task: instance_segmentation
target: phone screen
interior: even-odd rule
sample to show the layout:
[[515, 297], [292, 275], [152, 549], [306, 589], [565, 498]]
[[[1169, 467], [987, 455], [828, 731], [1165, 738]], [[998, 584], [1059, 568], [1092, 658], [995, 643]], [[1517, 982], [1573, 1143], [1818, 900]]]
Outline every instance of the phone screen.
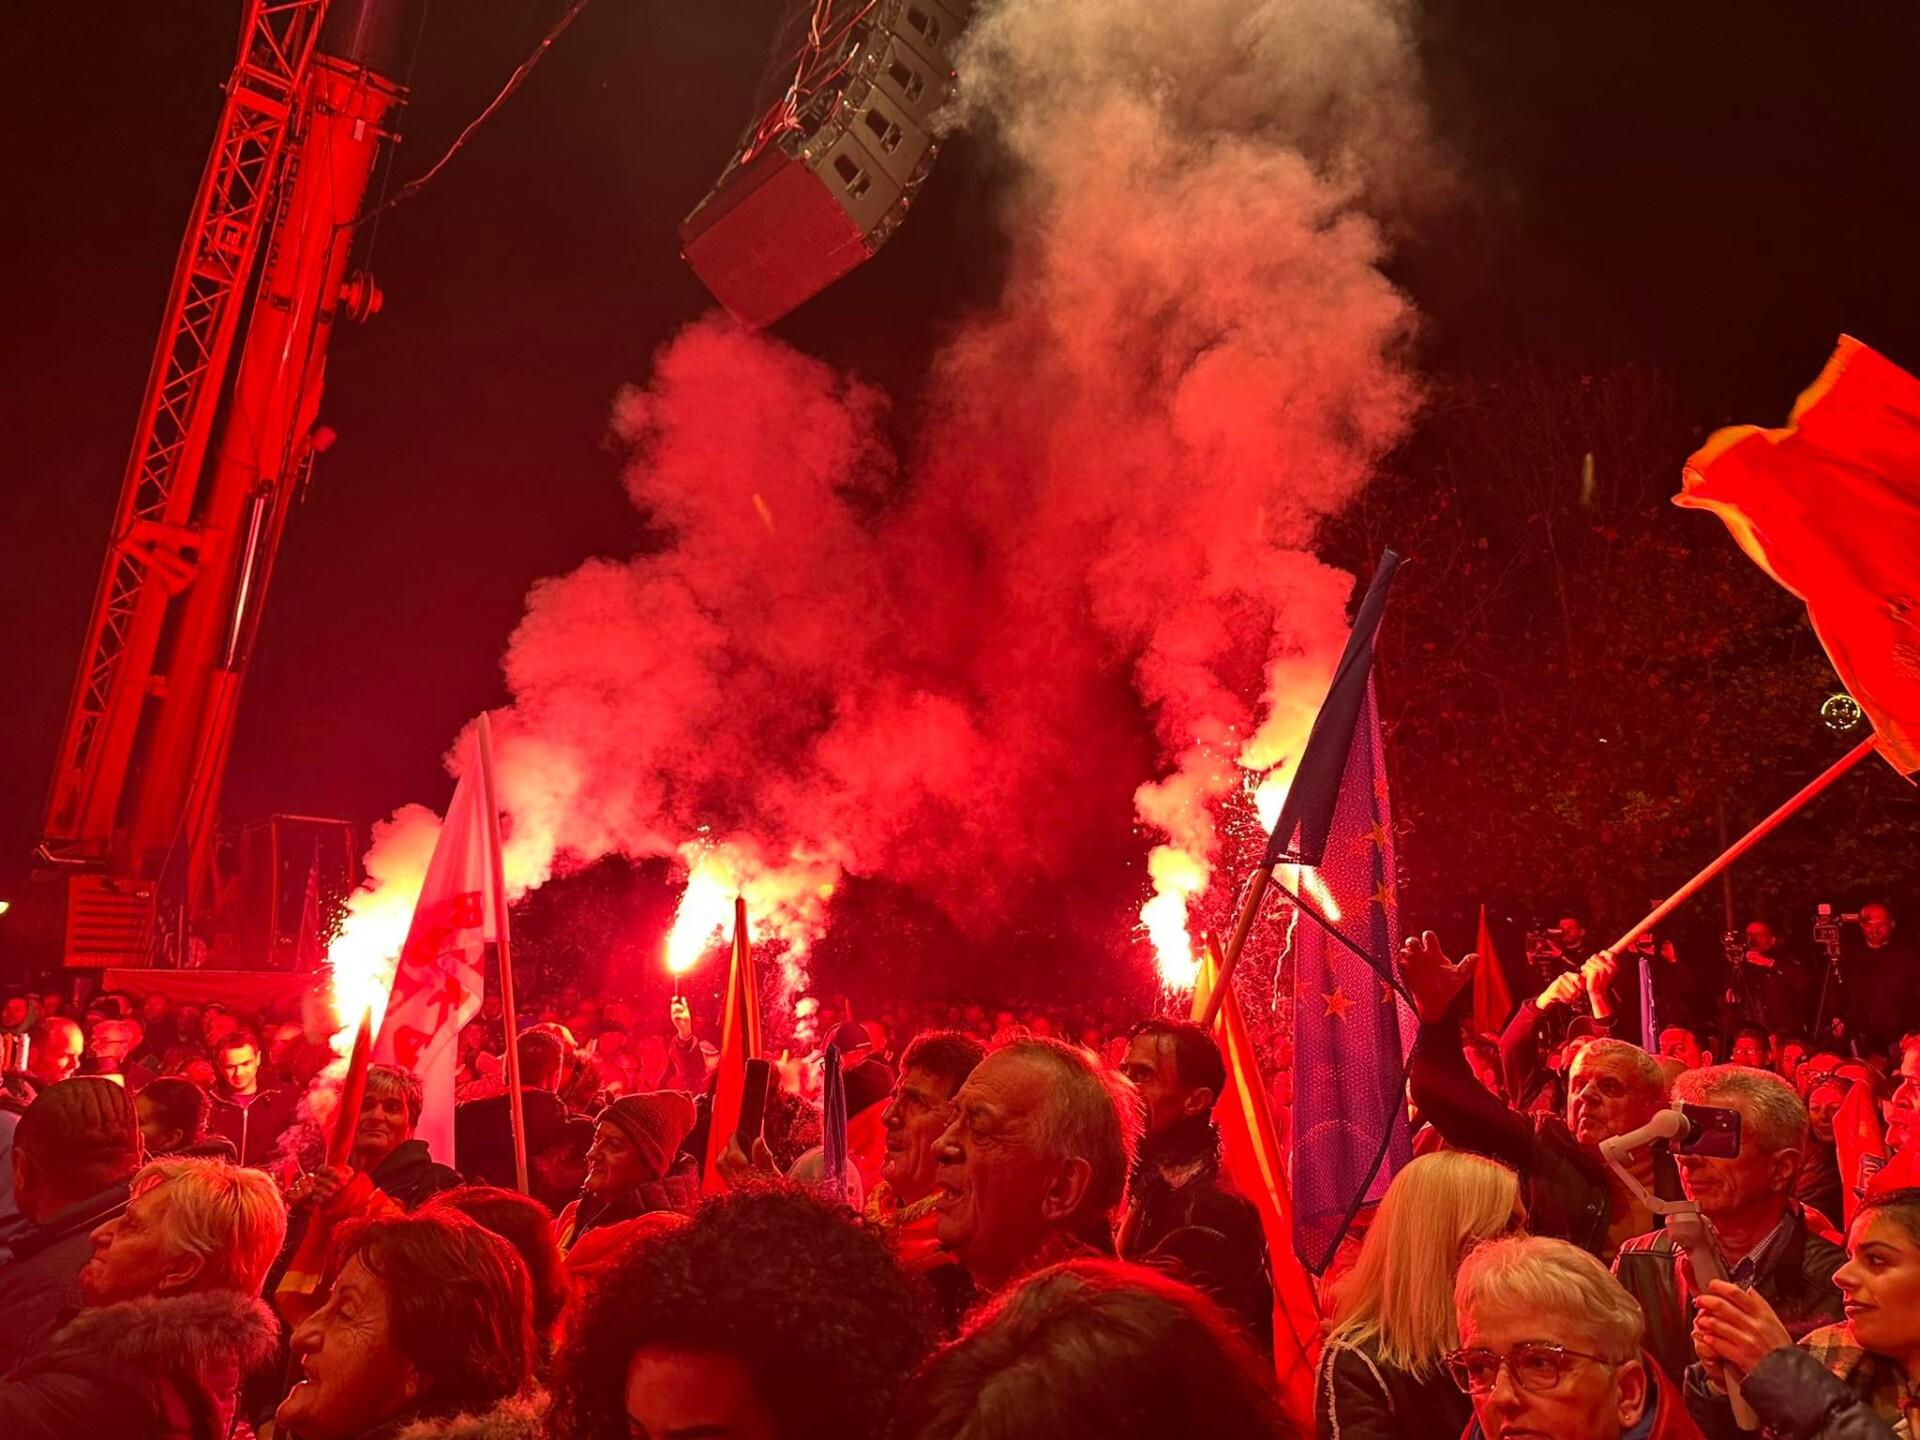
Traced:
[[1671, 1142], [1673, 1153], [1718, 1158], [1735, 1158], [1740, 1152], [1742, 1115], [1737, 1111], [1721, 1107], [1687, 1104], [1678, 1107], [1689, 1123], [1686, 1135]]

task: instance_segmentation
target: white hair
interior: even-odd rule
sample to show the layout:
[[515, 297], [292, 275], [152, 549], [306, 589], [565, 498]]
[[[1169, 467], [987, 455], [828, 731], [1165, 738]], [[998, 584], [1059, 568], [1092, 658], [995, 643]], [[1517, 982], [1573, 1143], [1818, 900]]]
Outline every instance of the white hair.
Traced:
[[1542, 1237], [1514, 1237], [1490, 1241], [1474, 1248], [1462, 1264], [1455, 1284], [1455, 1307], [1463, 1332], [1469, 1315], [1482, 1305], [1524, 1312], [1550, 1324], [1555, 1321], [1587, 1337], [1607, 1359], [1621, 1363], [1638, 1355], [1646, 1324], [1640, 1306], [1596, 1257], [1566, 1241]]
[[1712, 1105], [1735, 1099], [1745, 1100], [1746, 1131], [1767, 1155], [1804, 1148], [1810, 1124], [1807, 1108], [1791, 1084], [1773, 1073], [1753, 1067], [1727, 1064], [1686, 1071], [1674, 1081], [1672, 1098], [1677, 1102]]
[[158, 1221], [165, 1245], [173, 1252], [197, 1255], [203, 1260], [202, 1287], [258, 1295], [267, 1273], [281, 1249], [287, 1229], [287, 1211], [279, 1191], [267, 1173], [214, 1159], [172, 1156], [150, 1162], [133, 1178], [130, 1200], [164, 1189], [166, 1203]]
[[1080, 1158], [1092, 1167], [1086, 1204], [1111, 1220], [1118, 1214], [1144, 1122], [1138, 1095], [1126, 1077], [1094, 1060], [1079, 1048], [1049, 1037], [1023, 1037], [1004, 1046], [994, 1054], [1011, 1054], [1048, 1068], [1054, 1079], [1032, 1120], [1035, 1150], [1043, 1156], [1062, 1159]]

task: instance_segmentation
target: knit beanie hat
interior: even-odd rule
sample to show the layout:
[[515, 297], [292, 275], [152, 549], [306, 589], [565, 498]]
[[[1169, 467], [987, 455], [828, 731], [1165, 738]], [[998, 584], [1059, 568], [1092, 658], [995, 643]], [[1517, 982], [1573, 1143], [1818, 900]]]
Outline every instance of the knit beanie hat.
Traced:
[[124, 1086], [102, 1077], [75, 1077], [44, 1088], [22, 1115], [14, 1136], [15, 1146], [49, 1159], [61, 1170], [92, 1165], [124, 1164], [130, 1174], [141, 1155], [141, 1137], [134, 1104]]
[[596, 1122], [614, 1125], [631, 1141], [656, 1175], [664, 1175], [671, 1167], [675, 1155], [695, 1124], [696, 1112], [692, 1099], [681, 1091], [665, 1090], [623, 1096], [601, 1111]]

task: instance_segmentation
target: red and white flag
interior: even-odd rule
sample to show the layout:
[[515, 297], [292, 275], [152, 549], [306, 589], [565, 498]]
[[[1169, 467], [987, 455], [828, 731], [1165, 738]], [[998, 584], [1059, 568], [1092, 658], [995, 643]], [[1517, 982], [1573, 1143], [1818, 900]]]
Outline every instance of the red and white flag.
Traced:
[[485, 811], [477, 756], [459, 780], [431, 859], [396, 971], [390, 999], [372, 1054], [373, 1060], [411, 1071], [421, 1079], [425, 1096], [415, 1136], [426, 1142], [436, 1161], [452, 1166], [458, 1033], [479, 1011], [483, 990], [483, 959], [485, 943], [496, 940], [492, 825]]

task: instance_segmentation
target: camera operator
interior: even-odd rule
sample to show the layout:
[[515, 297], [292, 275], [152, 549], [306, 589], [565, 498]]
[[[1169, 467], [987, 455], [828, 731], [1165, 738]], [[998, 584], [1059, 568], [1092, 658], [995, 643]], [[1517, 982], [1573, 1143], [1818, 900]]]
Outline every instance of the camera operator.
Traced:
[[1737, 997], [1736, 1024], [1749, 1024], [1771, 1034], [1796, 1031], [1806, 1024], [1813, 994], [1804, 965], [1784, 947], [1777, 932], [1767, 921], [1755, 919], [1744, 928], [1745, 947], [1740, 956], [1732, 987]]
[[[1674, 1084], [1674, 1101], [1724, 1108], [1740, 1115], [1738, 1154], [1728, 1158], [1683, 1153], [1676, 1156], [1683, 1191], [1711, 1224], [1732, 1281], [1764, 1295], [1795, 1337], [1842, 1318], [1842, 1302], [1832, 1278], [1847, 1258], [1839, 1246], [1811, 1231], [1793, 1193], [1807, 1139], [1808, 1111], [1790, 1086], [1770, 1072], [1734, 1064], [1684, 1072]], [[1613, 1264], [1621, 1283], [1640, 1303], [1649, 1323], [1645, 1345], [1677, 1383], [1691, 1362], [1696, 1290], [1687, 1258], [1664, 1227], [1626, 1241]]]
[[1843, 938], [1841, 972], [1846, 992], [1839, 1010], [1847, 1035], [1861, 1058], [1883, 1057], [1920, 1010], [1920, 955], [1910, 942], [1896, 934], [1896, 922], [1888, 904], [1876, 901], [1860, 906], [1856, 939], [1851, 933]]

